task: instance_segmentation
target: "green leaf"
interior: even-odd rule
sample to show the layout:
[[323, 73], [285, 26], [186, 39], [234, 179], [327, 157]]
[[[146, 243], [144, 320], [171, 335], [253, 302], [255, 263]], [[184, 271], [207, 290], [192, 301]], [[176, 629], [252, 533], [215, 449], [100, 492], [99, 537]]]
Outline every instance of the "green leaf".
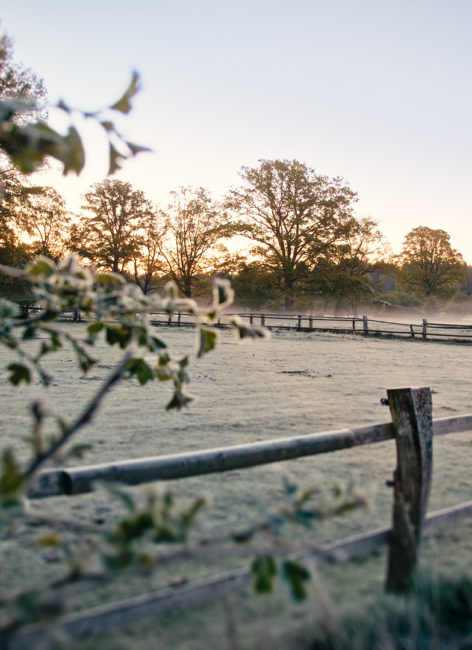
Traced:
[[30, 371], [27, 367], [22, 364], [17, 363], [13, 363], [8, 365], [8, 369], [10, 372], [9, 382], [16, 386], [23, 381], [27, 383], [31, 383], [31, 375]]
[[33, 338], [34, 338], [36, 331], [34, 327], [30, 326], [26, 327], [23, 333], [22, 338], [24, 340], [29, 340]]
[[2, 456], [2, 472], [0, 476], [0, 496], [5, 501], [6, 501], [17, 495], [21, 488], [24, 481], [20, 466], [17, 462], [13, 452], [11, 449], [4, 449]]
[[109, 166], [108, 175], [113, 175], [117, 170], [121, 169], [121, 162], [125, 160], [125, 156], [122, 155], [113, 145], [114, 144], [109, 143]]
[[130, 541], [140, 537], [145, 533], [154, 527], [154, 520], [151, 514], [147, 512], [137, 513], [136, 516], [127, 518], [120, 521], [117, 527], [117, 535], [120, 540], [125, 541]]
[[85, 164], [85, 153], [80, 135], [74, 126], [70, 126], [67, 135], [64, 137], [65, 151], [62, 161], [64, 165], [63, 174], [67, 175], [70, 171], [74, 171], [78, 175], [80, 174]]
[[262, 594], [269, 593], [273, 591], [275, 577], [277, 573], [277, 567], [274, 558], [271, 556], [265, 555], [263, 556], [259, 556], [254, 559], [251, 565], [251, 572], [253, 576], [253, 582], [256, 593]]
[[126, 141], [126, 145], [130, 150], [133, 156], [135, 156], [139, 153], [144, 152], [149, 152], [153, 151], [150, 148], [132, 143], [133, 142]]
[[234, 292], [229, 281], [224, 279], [218, 279], [214, 281], [213, 288], [213, 302], [219, 306], [232, 303], [234, 296]]
[[310, 573], [304, 566], [298, 563], [289, 560], [284, 562], [282, 566], [283, 576], [288, 582], [291, 590], [292, 597], [298, 601], [305, 599], [307, 594], [305, 584], [310, 578]]
[[165, 342], [158, 338], [151, 335], [150, 339], [152, 346], [154, 350], [165, 349], [167, 346]]
[[95, 283], [100, 284], [114, 288], [116, 285], [125, 284], [125, 279], [117, 274], [111, 273], [100, 272], [95, 275]]
[[214, 349], [216, 345], [217, 338], [217, 334], [216, 330], [206, 328], [202, 326], [200, 329], [199, 346], [197, 353], [197, 357], [200, 357]]
[[115, 128], [114, 124], [110, 121], [105, 121], [107, 120], [99, 122], [101, 125], [106, 132], [115, 132]]
[[93, 449], [93, 446], [90, 444], [83, 443], [79, 443], [74, 445], [69, 449], [68, 449], [66, 454], [65, 454], [64, 458], [77, 458], [81, 459], [85, 457], [85, 453]]
[[121, 349], [125, 349], [132, 337], [132, 331], [128, 326], [123, 325], [118, 327], [108, 326], [106, 329], [106, 342], [110, 345], [118, 344]]
[[98, 322], [96, 322], [90, 323], [87, 327], [87, 332], [89, 336], [94, 336], [100, 332], [104, 327], [104, 323], [96, 321]]
[[43, 547], [59, 547], [61, 544], [61, 538], [55, 533], [51, 532], [43, 535], [35, 539], [36, 544]]
[[56, 270], [56, 266], [54, 262], [50, 259], [42, 256], [37, 258], [37, 259], [26, 267], [28, 273], [33, 276], [45, 275], [48, 279]]
[[172, 398], [166, 407], [166, 410], [171, 410], [175, 409], [180, 410], [188, 405], [194, 399], [179, 390], [176, 390], [174, 393]]
[[120, 99], [116, 102], [109, 108], [118, 111], [124, 114], [128, 114], [132, 108], [130, 101], [133, 97], [139, 90], [139, 77], [138, 73], [134, 70], [131, 81], [127, 89]]
[[127, 368], [131, 375], [135, 375], [139, 381], [140, 385], [143, 385], [150, 381], [154, 379], [154, 374], [150, 366], [141, 358], [135, 358], [128, 361]]
[[66, 113], [70, 113], [70, 109], [68, 105], [66, 104], [64, 100], [60, 99], [56, 105], [57, 107], [58, 108], [66, 112]]

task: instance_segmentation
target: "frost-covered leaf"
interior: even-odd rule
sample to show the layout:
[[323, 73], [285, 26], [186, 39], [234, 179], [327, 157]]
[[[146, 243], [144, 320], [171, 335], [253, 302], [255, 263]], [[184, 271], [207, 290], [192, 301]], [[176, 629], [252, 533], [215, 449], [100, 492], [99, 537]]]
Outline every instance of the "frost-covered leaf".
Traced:
[[131, 100], [133, 97], [139, 90], [139, 74], [134, 70], [131, 81], [128, 87], [122, 97], [109, 108], [120, 112], [124, 114], [128, 114], [131, 109]]
[[199, 341], [199, 345], [197, 353], [197, 357], [200, 357], [214, 349], [216, 345], [217, 337], [217, 331], [212, 329], [207, 328], [203, 326], [200, 328]]
[[254, 559], [251, 565], [251, 572], [253, 576], [253, 581], [255, 592], [261, 594], [273, 592], [274, 583], [277, 572], [277, 568], [276, 563], [273, 557], [268, 555], [262, 555], [264, 556], [259, 556]]
[[25, 365], [18, 363], [11, 363], [7, 367], [10, 372], [9, 380], [13, 385], [18, 386], [23, 380], [26, 384], [31, 382], [31, 374], [29, 369]]
[[150, 381], [154, 379], [154, 373], [149, 365], [141, 358], [135, 358], [128, 361], [127, 368], [130, 374], [136, 376], [140, 384], [143, 385]]
[[310, 580], [310, 574], [306, 567], [294, 561], [286, 560], [282, 566], [282, 574], [284, 578], [289, 584], [292, 596], [295, 600], [299, 601], [305, 599], [307, 595], [305, 583]]

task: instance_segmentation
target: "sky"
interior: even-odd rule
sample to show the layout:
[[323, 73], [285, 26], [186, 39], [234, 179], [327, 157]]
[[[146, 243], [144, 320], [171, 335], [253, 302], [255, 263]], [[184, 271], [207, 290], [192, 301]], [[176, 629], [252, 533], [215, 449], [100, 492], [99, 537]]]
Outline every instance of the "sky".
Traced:
[[[358, 194], [357, 216], [374, 218], [395, 252], [399, 252], [406, 232], [420, 225], [447, 230], [454, 245], [472, 265], [472, 211], [470, 193], [472, 170], [472, 0], [165, 0], [40, 0], [3, 0], [0, 10], [1, 28], [15, 40], [15, 57], [43, 77], [51, 104], [62, 98], [74, 107], [92, 110], [110, 105], [122, 94], [135, 68], [141, 74], [142, 88], [128, 117], [119, 123], [128, 140], [149, 146], [153, 151], [125, 164], [118, 177], [145, 191], [148, 197], [165, 208], [171, 190], [186, 185], [207, 187], [217, 200], [240, 181], [237, 171], [243, 166], [255, 166], [260, 159], [298, 159], [327, 177], [341, 176]], [[78, 210], [82, 196], [94, 182], [101, 182], [107, 170], [99, 137], [93, 129], [86, 129], [89, 167], [79, 178], [49, 172], [41, 182], [61, 190], [72, 210]]]

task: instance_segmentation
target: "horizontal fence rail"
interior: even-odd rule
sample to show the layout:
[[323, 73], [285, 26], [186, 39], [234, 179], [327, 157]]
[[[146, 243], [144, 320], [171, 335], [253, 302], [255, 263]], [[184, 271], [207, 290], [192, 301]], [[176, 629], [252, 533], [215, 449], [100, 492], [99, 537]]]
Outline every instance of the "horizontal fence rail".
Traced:
[[[446, 340], [466, 342], [472, 342], [472, 324], [431, 323], [425, 318], [421, 322], [413, 323], [376, 319], [365, 316], [331, 316], [308, 314], [289, 314], [240, 312], [226, 315], [231, 316], [237, 316], [248, 324], [264, 326], [269, 329], [292, 330], [303, 332], [309, 332], [322, 331], [332, 333], [355, 334], [355, 335], [412, 338], [424, 340]], [[191, 317], [180, 313], [170, 317], [166, 314], [150, 313], [151, 323], [158, 325], [193, 325]], [[219, 327], [225, 326], [218, 322]]]
[[[224, 574], [213, 578], [194, 581], [191, 585], [169, 588], [62, 617], [56, 621], [55, 632], [41, 624], [32, 625], [21, 634], [10, 642], [9, 650], [29, 650], [32, 644], [40, 638], [44, 643], [52, 641], [56, 638], [79, 639], [102, 634], [123, 626], [131, 624], [143, 619], [181, 610], [193, 606], [211, 603], [222, 598], [247, 591], [251, 582], [251, 573], [245, 569]], [[391, 528], [384, 527], [368, 533], [350, 537], [341, 541], [307, 550], [293, 556], [294, 561], [312, 561], [318, 566], [329, 564], [338, 564], [356, 558], [362, 557], [379, 550], [389, 543]], [[446, 525], [472, 516], [472, 501], [454, 507], [434, 512], [427, 516], [424, 525], [425, 531], [433, 531]]]
[[[394, 425], [390, 422], [330, 432], [312, 434], [181, 454], [177, 454], [73, 468], [43, 471], [28, 492], [29, 498], [41, 498], [60, 495], [71, 495], [91, 491], [95, 482], [104, 481], [119, 482], [132, 485], [155, 481], [178, 479], [251, 467], [326, 453], [393, 439], [394, 435]], [[472, 414], [462, 416], [437, 419], [432, 423], [435, 436], [472, 430]]]
[[[264, 326], [269, 329], [292, 330], [303, 332], [322, 332], [374, 336], [410, 338], [425, 340], [446, 340], [472, 343], [472, 324], [465, 324], [437, 323], [423, 319], [419, 322], [413, 323], [376, 319], [365, 316], [330, 316], [311, 314], [287, 314], [248, 312], [228, 313], [227, 317], [236, 316], [248, 324]], [[170, 315], [164, 312], [151, 312], [149, 316], [151, 324], [164, 326], [193, 327], [194, 321], [191, 315], [181, 312]], [[64, 321], [81, 322], [87, 321], [78, 310], [62, 312], [61, 317]], [[22, 316], [27, 317], [30, 312], [34, 313], [40, 311], [41, 307], [33, 306], [22, 306]], [[224, 322], [218, 321], [215, 327], [225, 327]]]

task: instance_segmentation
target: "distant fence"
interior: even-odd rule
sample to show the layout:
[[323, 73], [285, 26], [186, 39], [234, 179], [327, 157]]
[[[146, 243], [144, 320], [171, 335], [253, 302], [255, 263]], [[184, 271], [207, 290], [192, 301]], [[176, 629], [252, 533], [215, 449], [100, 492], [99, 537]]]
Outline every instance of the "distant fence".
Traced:
[[[227, 316], [237, 316], [247, 324], [264, 326], [270, 329], [289, 330], [301, 332], [322, 332], [371, 336], [396, 337], [420, 339], [425, 340], [446, 340], [460, 342], [472, 343], [472, 325], [462, 324], [437, 323], [423, 319], [416, 323], [410, 323], [381, 320], [370, 318], [365, 315], [361, 316], [329, 316], [309, 314], [286, 314], [251, 312], [226, 313]], [[155, 325], [182, 326], [194, 326], [194, 321], [191, 315], [180, 312], [170, 315], [163, 312], [151, 312], [149, 315], [151, 323]], [[79, 322], [85, 320], [79, 310], [61, 312], [61, 319], [68, 321]], [[40, 307], [30, 306], [22, 306], [22, 316], [27, 317], [30, 312], [40, 311]], [[219, 320], [216, 327], [225, 327]]]
[[[433, 420], [430, 388], [406, 388], [387, 391], [392, 421], [380, 424], [209, 450], [84, 467], [58, 469], [43, 471], [29, 491], [29, 498], [43, 498], [58, 495], [72, 495], [92, 490], [96, 481], [116, 481], [131, 485], [153, 481], [161, 481], [234, 470], [352, 448], [357, 446], [395, 440], [397, 459], [393, 480], [388, 482], [393, 488], [392, 527], [379, 529], [327, 545], [308, 548], [291, 557], [298, 560], [311, 560], [320, 565], [338, 563], [370, 553], [385, 545], [389, 546], [386, 586], [389, 591], [400, 592], [406, 590], [416, 566], [422, 531], [437, 529], [472, 515], [472, 501], [426, 515], [432, 472], [433, 437], [472, 430], [472, 415]], [[105, 632], [118, 626], [129, 624], [143, 618], [218, 599], [224, 593], [241, 591], [248, 588], [251, 578], [249, 571], [237, 571], [213, 578], [81, 612], [57, 619], [56, 624], [69, 638], [79, 638]], [[51, 629], [38, 624], [31, 626], [12, 639], [8, 648], [12, 650], [25, 650], [30, 647], [31, 641], [52, 634]]]
[[[430, 322], [426, 318], [416, 323], [410, 323], [381, 320], [370, 318], [365, 315], [361, 317], [353, 316], [329, 316], [308, 314], [285, 314], [250, 312], [229, 313], [228, 316], [237, 316], [248, 324], [264, 326], [270, 329], [291, 330], [301, 332], [322, 332], [374, 336], [396, 337], [439, 340], [451, 340], [472, 343], [472, 325], [462, 324], [454, 324]], [[162, 325], [193, 325], [191, 317], [180, 313], [170, 316], [164, 314], [150, 313], [151, 323]]]

